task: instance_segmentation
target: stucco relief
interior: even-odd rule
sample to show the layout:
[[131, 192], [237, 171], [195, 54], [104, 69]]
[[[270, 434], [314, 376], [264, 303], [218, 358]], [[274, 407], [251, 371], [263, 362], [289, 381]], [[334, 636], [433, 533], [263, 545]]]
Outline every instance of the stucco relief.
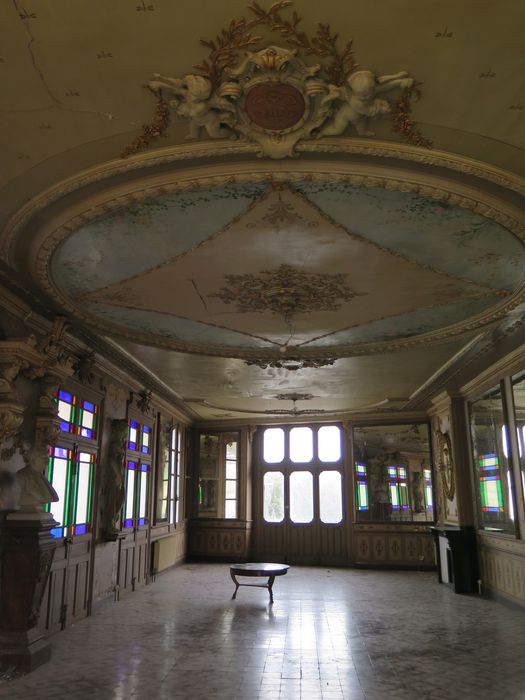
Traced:
[[454, 463], [450, 425], [450, 416], [445, 413], [434, 418], [433, 423], [433, 433], [434, 453], [436, 457], [436, 478], [435, 487], [437, 495], [438, 518], [440, 522], [456, 522], [458, 517], [456, 494], [455, 467]]
[[[203, 134], [210, 138], [243, 138], [258, 145], [260, 155], [276, 159], [297, 155], [295, 148], [299, 140], [343, 134], [350, 125], [361, 136], [372, 136], [368, 123], [381, 115], [392, 114], [392, 129], [409, 143], [430, 148], [432, 143], [420, 133], [410, 116], [413, 101], [421, 97], [418, 83], [405, 71], [379, 76], [369, 70], [357, 70], [352, 41], [340, 48], [337, 34], [326, 24], [320, 23], [314, 35], [310, 37], [299, 27], [301, 20], [296, 11], [289, 19], [285, 14], [292, 3], [288, 0], [277, 0], [267, 11], [256, 2], [248, 6], [252, 18], [235, 19], [212, 40], [201, 40], [201, 44], [209, 49], [208, 57], [193, 67], [199, 72], [182, 78], [155, 74], [147, 87], [155, 94], [157, 102], [155, 118], [123, 152], [124, 157], [147, 148], [152, 140], [165, 133], [168, 127], [170, 110], [189, 121], [189, 138], [198, 138]], [[270, 44], [261, 47], [262, 39], [254, 34], [254, 28], [264, 26], [291, 48]], [[395, 89], [401, 90], [394, 104], [378, 96]], [[320, 62], [308, 65], [300, 54], [309, 59], [314, 58]]]

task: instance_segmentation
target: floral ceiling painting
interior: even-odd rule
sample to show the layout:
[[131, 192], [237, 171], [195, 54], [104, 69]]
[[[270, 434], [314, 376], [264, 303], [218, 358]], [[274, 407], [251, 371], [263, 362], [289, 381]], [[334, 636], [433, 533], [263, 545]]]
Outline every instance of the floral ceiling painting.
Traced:
[[113, 212], [79, 228], [58, 247], [52, 259], [51, 273], [59, 293], [93, 325], [145, 343], [210, 354], [242, 357], [243, 350], [260, 348], [281, 353], [332, 347], [336, 355], [351, 351], [352, 346], [418, 337], [463, 324], [508, 301], [520, 286], [524, 252], [522, 242], [500, 224], [460, 207], [410, 193], [339, 183], [302, 181], [277, 185], [266, 182], [210, 188], [163, 196]]

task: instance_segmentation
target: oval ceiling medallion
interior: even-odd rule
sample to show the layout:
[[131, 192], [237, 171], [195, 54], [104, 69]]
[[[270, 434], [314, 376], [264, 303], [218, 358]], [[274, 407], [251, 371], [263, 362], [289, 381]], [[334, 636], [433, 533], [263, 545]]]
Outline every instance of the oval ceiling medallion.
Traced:
[[189, 352], [255, 359], [340, 357], [384, 351], [443, 340], [493, 321], [519, 302], [525, 257], [522, 240], [498, 223], [459, 206], [411, 192], [305, 178], [279, 184], [261, 180], [204, 187], [144, 199], [81, 224], [54, 249], [46, 268], [46, 279], [64, 308], [100, 330], [145, 343]]

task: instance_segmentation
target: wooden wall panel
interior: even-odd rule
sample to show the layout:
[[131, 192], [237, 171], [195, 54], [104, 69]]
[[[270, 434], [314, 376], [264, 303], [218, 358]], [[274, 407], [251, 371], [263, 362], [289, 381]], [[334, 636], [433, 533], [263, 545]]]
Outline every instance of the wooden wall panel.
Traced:
[[419, 526], [398, 527], [390, 525], [385, 526], [379, 525], [355, 525], [353, 535], [353, 563], [387, 567], [391, 566], [430, 567], [435, 566], [435, 550], [433, 540], [427, 529]]
[[483, 592], [487, 594], [495, 593], [501, 595], [525, 608], [525, 541], [515, 540], [487, 535], [483, 533], [478, 533], [480, 560], [480, 576]]

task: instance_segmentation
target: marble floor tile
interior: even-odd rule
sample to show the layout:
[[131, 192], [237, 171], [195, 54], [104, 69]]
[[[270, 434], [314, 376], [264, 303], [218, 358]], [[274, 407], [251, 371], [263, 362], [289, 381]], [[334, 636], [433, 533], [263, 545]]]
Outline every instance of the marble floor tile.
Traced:
[[499, 603], [472, 596], [456, 596], [450, 588], [439, 584], [434, 573], [377, 571], [292, 567], [287, 576], [275, 582], [275, 605], [270, 605], [263, 591], [243, 590], [235, 601], [231, 601], [231, 582], [227, 564], [188, 564], [159, 576], [152, 585], [96, 607], [93, 616], [52, 637], [52, 660], [30, 674], [9, 680], [0, 676], [0, 698], [12, 700], [156, 700], [191, 700], [202, 697], [208, 700], [471, 700], [525, 700], [525, 665], [522, 660], [525, 638], [525, 612], [512, 610]]

